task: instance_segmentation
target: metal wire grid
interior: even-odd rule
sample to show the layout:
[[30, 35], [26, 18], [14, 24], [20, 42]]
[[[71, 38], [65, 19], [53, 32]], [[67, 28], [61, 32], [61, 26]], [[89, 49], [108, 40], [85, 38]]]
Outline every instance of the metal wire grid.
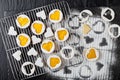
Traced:
[[[11, 17], [8, 17], [1, 19], [1, 31], [2, 37], [5, 47], [9, 61], [12, 71], [14, 75], [15, 79], [19, 80], [20, 79], [25, 79], [36, 76], [41, 75], [45, 73], [46, 73], [45, 68], [40, 68], [36, 67], [36, 69], [35, 73], [31, 76], [27, 76], [23, 75], [23, 73], [21, 71], [21, 66], [24, 62], [29, 61], [33, 62], [34, 63], [37, 58], [43, 55], [40, 54], [41, 53], [40, 46], [40, 44], [33, 45], [31, 44], [27, 47], [26, 48], [22, 48], [18, 47], [18, 45], [16, 43], [16, 36], [10, 36], [8, 35], [8, 31], [11, 25], [12, 26], [13, 26], [19, 35], [21, 33], [26, 33], [31, 37], [33, 35], [31, 31], [30, 33], [30, 28], [25, 29], [21, 29], [17, 28], [17, 24], [16, 26], [15, 21], [18, 15], [22, 14], [26, 14], [31, 20], [31, 22], [35, 21], [36, 20], [40, 20], [42, 21], [48, 25], [47, 22], [47, 20], [43, 20], [37, 17], [36, 16], [35, 14], [40, 11], [43, 10], [44, 10], [46, 15], [48, 15], [51, 10], [56, 9], [56, 8], [61, 10], [63, 12], [64, 18], [65, 19], [67, 18], [70, 12], [68, 4], [64, 1], [63, 1], [61, 2], [60, 2], [46, 6], [38, 8], [25, 12], [20, 13]], [[33, 47], [39, 52], [39, 55], [35, 57], [28, 57], [26, 53], [27, 53], [27, 51], [32, 47]], [[12, 55], [15, 51], [18, 51], [16, 50], [21, 50], [22, 54], [22, 60], [20, 61], [19, 62], [14, 59]], [[42, 39], [44, 38], [42, 34], [41, 36], [36, 36], [39, 37]]]
[[[11, 67], [14, 73], [13, 72], [15, 79], [19, 80], [20, 79], [24, 79], [35, 76], [41, 75], [46, 73], [46, 71], [44, 67], [42, 68], [35, 66], [36, 69], [34, 74], [31, 76], [27, 76], [23, 75], [23, 74], [21, 70], [21, 65], [25, 62], [29, 61], [33, 63], [35, 63], [35, 61], [36, 61], [38, 57], [40, 57], [41, 54], [39, 54], [39, 55], [35, 57], [31, 56], [28, 57], [26, 51], [30, 50], [27, 48], [23, 48], [25, 49], [20, 48], [19, 51], [20, 49], [22, 53], [21, 58], [22, 58], [19, 62], [12, 58], [14, 57], [11, 55], [19, 49], [10, 50], [6, 52], [9, 54], [7, 54], [9, 57], [10, 62], [11, 60]], [[27, 70], [26, 68], [27, 71], [31, 69], [30, 68], [29, 66]]]
[[[16, 36], [14, 37], [13, 35], [12, 37], [8, 35], [8, 31], [11, 25], [12, 26], [13, 26], [19, 35], [21, 33], [26, 33], [31, 37], [33, 35], [35, 35], [31, 32], [30, 27], [26, 29], [22, 29], [18, 28], [15, 22], [16, 19], [18, 15], [22, 14], [26, 14], [31, 20], [31, 22], [35, 21], [36, 20], [40, 20], [44, 22], [44, 23], [48, 25], [45, 26], [49, 26], [48, 22], [47, 24], [48, 20], [43, 20], [40, 18], [36, 17], [36, 13], [42, 10], [44, 10], [46, 15], [48, 16], [49, 12], [54, 9], [56, 9], [56, 8], [61, 10], [63, 12], [64, 18], [65, 20], [68, 16], [70, 12], [69, 9], [69, 8], [67, 3], [63, 1], [64, 2], [60, 2], [55, 4], [48, 5], [46, 8], [46, 6], [38, 8], [25, 12], [20, 13], [11, 17], [9, 17], [1, 19], [1, 32], [3, 36], [3, 38], [5, 45], [6, 50], [14, 49], [15, 48], [19, 48], [16, 42]], [[41, 36], [37, 36], [41, 38], [45, 37], [42, 35]]]

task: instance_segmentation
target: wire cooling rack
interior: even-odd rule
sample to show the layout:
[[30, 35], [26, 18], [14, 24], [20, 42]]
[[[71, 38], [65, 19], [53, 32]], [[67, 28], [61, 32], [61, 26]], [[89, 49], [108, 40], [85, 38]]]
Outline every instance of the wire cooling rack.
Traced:
[[[41, 53], [42, 53], [40, 48], [40, 44], [32, 45], [31, 43], [28, 47], [24, 48], [21, 48], [17, 45], [16, 40], [16, 36], [10, 36], [8, 35], [8, 31], [11, 25], [12, 26], [13, 26], [19, 35], [22, 31], [22, 33], [27, 33], [30, 37], [34, 34], [31, 32], [30, 31], [30, 27], [26, 29], [22, 30], [24, 29], [19, 29], [16, 24], [15, 21], [18, 15], [23, 14], [27, 15], [31, 20], [31, 22], [35, 21], [36, 20], [40, 20], [47, 24], [47, 20], [42, 20], [42, 19], [37, 17], [36, 14], [38, 12], [44, 10], [46, 15], [48, 15], [51, 10], [56, 9], [60, 9], [63, 13], [64, 20], [67, 19], [68, 15], [70, 14], [70, 10], [68, 5], [67, 2], [63, 1], [61, 2], [55, 3], [45, 6], [30, 10], [31, 11], [22, 12], [13, 16], [2, 18], [4, 19], [1, 19], [0, 23], [1, 29], [1, 33], [2, 37], [5, 47], [8, 59], [13, 73], [14, 77], [16, 80], [25, 79], [40, 75], [47, 73], [46, 69], [44, 68], [46, 67], [40, 68], [41, 67], [36, 67], [36, 69], [33, 75], [29, 76], [24, 75], [21, 70], [21, 66], [24, 62], [29, 61], [34, 63], [37, 58], [42, 56]], [[12, 55], [13, 53], [17, 51], [18, 50], [22, 50], [20, 51], [24, 54], [20, 55], [22, 56], [22, 58], [19, 62], [14, 59]], [[34, 57], [33, 56], [29, 56], [28, 58], [27, 51], [31, 48], [34, 47], [39, 53], [39, 55]], [[43, 36], [45, 35], [40, 35], [42, 36], [38, 36], [42, 39], [43, 39]]]

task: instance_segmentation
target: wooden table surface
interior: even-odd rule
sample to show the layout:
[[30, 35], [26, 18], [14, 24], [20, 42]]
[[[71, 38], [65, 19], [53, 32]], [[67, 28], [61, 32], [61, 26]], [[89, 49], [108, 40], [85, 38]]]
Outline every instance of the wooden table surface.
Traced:
[[[61, 0], [0, 0], [0, 18], [4, 17], [5, 16], [9, 16], [15, 14], [19, 12], [28, 10], [38, 7], [52, 3], [59, 1], [63, 1]], [[87, 7], [92, 7], [107, 6], [118, 6], [120, 5], [120, 1], [118, 0], [65, 0], [70, 4], [70, 8], [73, 8], [78, 9], [82, 7], [84, 8]], [[1, 34], [0, 37], [0, 62], [1, 60], [0, 65], [0, 80], [14, 80], [10, 68], [7, 58], [4, 47], [1, 37]], [[113, 75], [115, 80], [120, 80], [120, 76], [119, 78], [120, 72], [119, 73], [120, 69], [120, 65], [115, 65], [113, 68]], [[50, 77], [46, 74], [32, 79], [30, 80], [39, 80], [37, 79], [42, 80], [57, 80], [59, 79], [55, 79]], [[120, 62], [116, 62], [119, 64]], [[120, 58], [119, 56], [118, 61]], [[119, 41], [118, 42], [119, 44]]]

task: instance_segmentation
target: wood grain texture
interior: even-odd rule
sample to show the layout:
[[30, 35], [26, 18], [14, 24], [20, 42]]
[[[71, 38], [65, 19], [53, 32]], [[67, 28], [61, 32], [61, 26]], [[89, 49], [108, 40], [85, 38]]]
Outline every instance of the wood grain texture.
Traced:
[[[63, 1], [61, 0], [0, 0], [0, 18], [4, 17], [5, 16], [9, 16], [15, 14], [19, 12], [28, 10], [38, 7], [52, 3], [60, 1]], [[87, 7], [91, 7], [106, 6], [118, 6], [120, 5], [120, 1], [118, 0], [66, 0], [70, 5], [71, 8], [75, 8], [78, 9], [82, 7], [84, 8]], [[1, 34], [0, 36], [0, 62], [1, 60], [0, 65], [0, 80], [14, 80], [13, 77], [10, 67], [8, 62], [6, 53], [5, 52], [4, 46], [2, 41]], [[120, 65], [116, 66], [118, 64], [120, 64], [120, 62], [118, 61], [114, 67], [113, 66], [113, 71], [115, 78], [113, 79], [118, 80], [120, 80], [120, 76], [119, 78], [120, 73], [117, 71], [120, 71], [120, 67], [118, 66]], [[58, 80], [60, 79], [50, 78], [49, 75], [45, 74], [47, 75], [39, 76], [33, 79], [28, 79], [31, 80]], [[120, 56], [119, 53], [117, 59], [120, 60]], [[118, 51], [120, 50], [118, 46], [117, 52], [120, 52]], [[118, 40], [118, 45], [120, 42], [120, 40]]]

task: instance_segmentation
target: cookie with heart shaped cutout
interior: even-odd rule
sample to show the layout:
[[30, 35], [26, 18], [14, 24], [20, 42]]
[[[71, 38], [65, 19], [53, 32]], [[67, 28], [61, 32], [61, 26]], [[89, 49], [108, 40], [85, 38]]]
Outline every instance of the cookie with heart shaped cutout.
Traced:
[[51, 40], [44, 40], [41, 45], [41, 48], [42, 52], [47, 53], [52, 53], [55, 49], [55, 43]]
[[23, 29], [27, 28], [30, 24], [30, 19], [27, 15], [23, 14], [22, 14], [18, 16], [16, 20], [16, 23], [19, 28]]
[[113, 38], [118, 38], [120, 35], [120, 26], [117, 24], [111, 24], [108, 29], [108, 31], [109, 35]]
[[55, 55], [50, 55], [47, 60], [47, 62], [48, 66], [52, 69], [56, 69], [60, 67], [61, 65], [61, 58], [59, 56]]
[[63, 28], [58, 28], [55, 32], [55, 37], [58, 41], [62, 42], [67, 40], [69, 37], [69, 33], [67, 29]]
[[115, 17], [115, 13], [113, 9], [109, 8], [103, 8], [101, 14], [102, 19], [108, 22], [112, 21]]
[[58, 9], [56, 9], [52, 10], [49, 14], [49, 20], [54, 23], [58, 23], [63, 19], [63, 15], [62, 11]]
[[74, 51], [72, 47], [70, 46], [65, 46], [67, 47], [63, 47], [60, 52], [61, 52], [61, 56], [65, 59], [69, 59], [73, 58], [74, 54]]
[[99, 57], [99, 51], [97, 49], [93, 48], [89, 48], [89, 50], [88, 48], [86, 52], [85, 50], [85, 58], [89, 61], [96, 61]]
[[27, 34], [23, 33], [22, 33], [18, 35], [16, 39], [16, 41], [18, 45], [18, 46], [23, 47], [27, 47], [30, 43], [31, 42], [30, 38]]
[[31, 30], [35, 35], [39, 35], [43, 34], [43, 33], [45, 30], [45, 26], [43, 22], [38, 20], [37, 20], [33, 22], [31, 26]]
[[89, 10], [86, 9], [86, 10], [81, 11], [79, 15], [79, 20], [80, 18], [79, 22], [82, 23], [86, 22], [89, 18], [91, 16], [93, 16], [93, 13]]
[[33, 74], [34, 74], [35, 70], [35, 65], [31, 62], [24, 62], [22, 65], [21, 70], [24, 75], [29, 76]]

